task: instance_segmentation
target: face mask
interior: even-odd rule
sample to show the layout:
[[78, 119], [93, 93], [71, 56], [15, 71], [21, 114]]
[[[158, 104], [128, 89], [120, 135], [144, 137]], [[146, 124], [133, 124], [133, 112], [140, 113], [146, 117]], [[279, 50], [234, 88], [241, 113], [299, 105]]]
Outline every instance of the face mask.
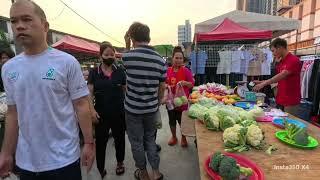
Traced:
[[113, 58], [108, 58], [106, 59], [102, 59], [104, 64], [109, 66], [114, 63], [115, 59]]

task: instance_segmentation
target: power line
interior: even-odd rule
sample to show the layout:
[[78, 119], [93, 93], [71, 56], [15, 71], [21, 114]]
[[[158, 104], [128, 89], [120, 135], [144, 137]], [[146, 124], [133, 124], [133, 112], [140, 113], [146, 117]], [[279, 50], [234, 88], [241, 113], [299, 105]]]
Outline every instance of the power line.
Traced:
[[53, 21], [54, 21], [60, 17], [64, 11], [66, 6], [63, 6], [62, 10], [58, 13], [58, 15], [51, 19], [48, 20]]
[[124, 45], [124, 43], [119, 41], [106, 33], [98, 27], [82, 16], [78, 13], [72, 8], [62, 0], [58, 0], [63, 4], [69, 9], [83, 20], [89, 24], [97, 30], [111, 39], [123, 45]]

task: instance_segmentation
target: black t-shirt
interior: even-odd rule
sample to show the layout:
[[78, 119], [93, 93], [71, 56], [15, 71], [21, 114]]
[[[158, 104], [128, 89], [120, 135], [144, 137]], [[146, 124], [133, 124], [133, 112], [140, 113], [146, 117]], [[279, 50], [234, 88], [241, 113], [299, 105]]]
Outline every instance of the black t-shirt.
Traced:
[[88, 79], [88, 84], [92, 84], [93, 86], [93, 92], [95, 99], [95, 108], [98, 113], [116, 113], [124, 110], [124, 101], [125, 95], [123, 89], [123, 85], [126, 85], [126, 75], [124, 69], [118, 66], [114, 65], [113, 66], [113, 71], [110, 77], [105, 76], [102, 70], [100, 64], [100, 66], [90, 71]]

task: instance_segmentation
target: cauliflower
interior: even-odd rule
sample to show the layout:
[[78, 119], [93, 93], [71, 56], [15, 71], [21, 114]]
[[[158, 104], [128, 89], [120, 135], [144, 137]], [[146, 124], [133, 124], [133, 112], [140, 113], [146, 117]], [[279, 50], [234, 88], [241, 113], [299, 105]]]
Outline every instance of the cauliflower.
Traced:
[[240, 141], [239, 135], [240, 131], [242, 127], [242, 126], [238, 125], [240, 124], [236, 124], [232, 127], [230, 127], [226, 129], [225, 130], [223, 133], [223, 140], [225, 144], [230, 143], [234, 144], [235, 145], [239, 145], [239, 139]]
[[247, 143], [254, 147], [255, 147], [259, 146], [262, 142], [262, 141], [264, 138], [262, 130], [257, 125], [253, 124], [249, 126], [248, 125], [247, 136], [246, 134]]

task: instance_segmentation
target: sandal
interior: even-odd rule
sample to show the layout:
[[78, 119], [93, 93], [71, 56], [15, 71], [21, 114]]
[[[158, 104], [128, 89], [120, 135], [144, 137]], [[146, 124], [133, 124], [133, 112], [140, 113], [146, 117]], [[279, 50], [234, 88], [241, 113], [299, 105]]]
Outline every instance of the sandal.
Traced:
[[105, 169], [101, 174], [102, 179], [107, 175], [107, 171]]
[[122, 164], [118, 164], [116, 168], [116, 175], [121, 176], [119, 175], [123, 175], [125, 171], [125, 166], [124, 168], [123, 162]]
[[160, 173], [160, 177], [159, 177], [156, 179], [154, 180], [163, 180], [164, 177], [162, 173]]
[[141, 170], [140, 169], [136, 169], [134, 173], [134, 176], [136, 180], [140, 180], [140, 176]]

